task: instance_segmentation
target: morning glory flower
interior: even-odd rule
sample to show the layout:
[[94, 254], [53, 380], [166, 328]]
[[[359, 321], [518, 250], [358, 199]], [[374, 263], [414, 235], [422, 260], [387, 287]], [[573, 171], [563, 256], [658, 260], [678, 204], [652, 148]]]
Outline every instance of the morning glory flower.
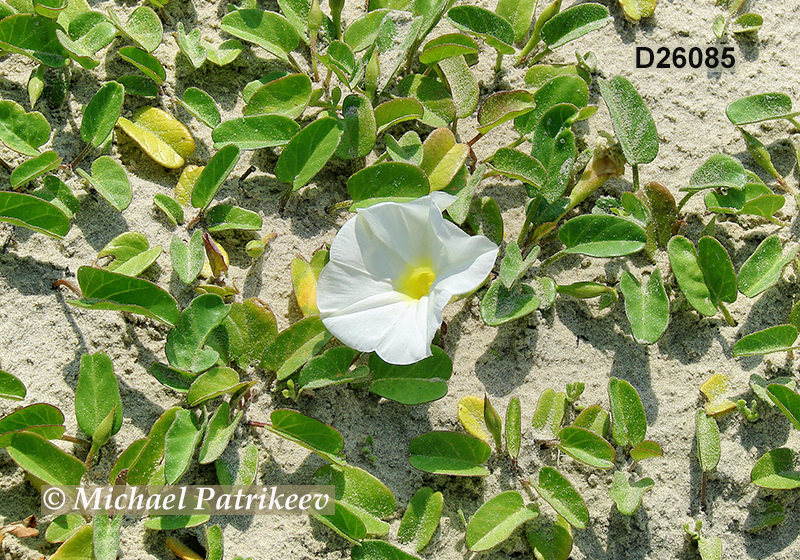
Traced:
[[499, 249], [485, 236], [470, 236], [454, 224], [444, 219], [437, 203], [444, 198], [427, 196], [408, 203], [385, 202], [363, 209], [343, 226], [332, 242], [329, 262], [321, 272], [317, 287], [317, 303], [323, 323], [330, 332], [346, 345], [361, 352], [375, 351], [386, 362], [401, 365], [413, 363], [431, 355], [430, 345], [442, 321], [442, 310], [453, 297], [471, 292], [483, 283], [492, 269]]

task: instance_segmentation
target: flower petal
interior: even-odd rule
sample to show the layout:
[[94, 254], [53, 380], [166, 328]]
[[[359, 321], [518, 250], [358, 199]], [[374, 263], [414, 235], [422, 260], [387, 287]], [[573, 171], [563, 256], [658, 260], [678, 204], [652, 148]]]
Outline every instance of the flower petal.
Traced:
[[494, 266], [499, 249], [494, 243], [484, 236], [469, 236], [449, 221], [443, 224], [445, 230], [457, 230], [457, 232], [449, 231], [450, 236], [444, 235], [444, 249], [439, 258], [437, 274], [437, 280], [432, 287], [432, 291], [439, 292], [446, 292], [451, 296], [466, 294], [479, 287], [485, 280]]

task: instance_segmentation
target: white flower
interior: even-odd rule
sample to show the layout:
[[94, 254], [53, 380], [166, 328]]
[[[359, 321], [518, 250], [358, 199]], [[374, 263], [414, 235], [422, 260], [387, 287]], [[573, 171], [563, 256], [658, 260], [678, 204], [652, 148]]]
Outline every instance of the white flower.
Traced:
[[400, 365], [413, 363], [431, 355], [430, 345], [442, 321], [442, 310], [452, 297], [472, 292], [482, 284], [493, 267], [499, 248], [484, 236], [471, 236], [442, 217], [441, 211], [430, 195], [408, 203], [380, 203], [362, 210], [341, 228], [331, 245], [330, 261], [321, 272], [317, 288], [317, 303], [322, 321], [329, 331], [346, 345], [363, 352], [375, 351], [386, 362]]

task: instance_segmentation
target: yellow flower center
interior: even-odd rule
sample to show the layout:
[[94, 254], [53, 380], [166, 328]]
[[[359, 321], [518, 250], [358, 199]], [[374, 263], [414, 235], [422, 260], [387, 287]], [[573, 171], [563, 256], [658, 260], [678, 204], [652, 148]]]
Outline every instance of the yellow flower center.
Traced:
[[396, 290], [414, 299], [420, 299], [430, 293], [430, 289], [436, 278], [436, 274], [430, 266], [421, 266], [417, 267], [409, 267], [408, 271], [402, 277]]

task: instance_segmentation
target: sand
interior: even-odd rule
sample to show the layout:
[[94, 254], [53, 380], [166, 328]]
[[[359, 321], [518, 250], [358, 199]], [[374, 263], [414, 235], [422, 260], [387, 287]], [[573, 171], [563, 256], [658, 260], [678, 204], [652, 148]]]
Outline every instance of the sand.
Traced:
[[[621, 301], [602, 312], [596, 302], [560, 297], [553, 308], [496, 329], [483, 325], [475, 297], [450, 305], [444, 313], [449, 328], [443, 342], [455, 365], [447, 396], [431, 404], [408, 407], [380, 399], [363, 388], [344, 386], [320, 390], [298, 402], [297, 409], [335, 427], [344, 435], [347, 460], [385, 481], [399, 502], [388, 538], [393, 543], [406, 503], [423, 484], [445, 493], [442, 525], [421, 557], [448, 560], [469, 557], [458, 509], [469, 518], [485, 500], [513, 488], [534, 499], [513, 476], [507, 459], [492, 457], [486, 479], [460, 479], [419, 473], [408, 464], [408, 441], [431, 430], [458, 430], [457, 403], [462, 396], [488, 394], [502, 414], [511, 396], [521, 398], [524, 427], [528, 427], [539, 395], [547, 387], [562, 391], [566, 382], [586, 382], [581, 404], [608, 404], [606, 389], [610, 376], [628, 380], [641, 393], [649, 425], [647, 436], [661, 444], [665, 457], [640, 463], [634, 477], [651, 477], [656, 485], [633, 517], [620, 515], [609, 496], [612, 474], [584, 467], [524, 437], [520, 465], [523, 476], [535, 477], [540, 466], [557, 464], [584, 497], [592, 519], [587, 530], [575, 530], [575, 560], [697, 558], [696, 552], [681, 526], [703, 518], [705, 533], [722, 538], [725, 558], [787, 559], [800, 557], [798, 492], [761, 492], [748, 481], [752, 465], [763, 452], [779, 446], [800, 447], [800, 435], [778, 411], [761, 405], [762, 420], [751, 424], [734, 414], [720, 421], [722, 456], [717, 470], [709, 475], [707, 511], [700, 510], [700, 469], [695, 455], [694, 417], [703, 400], [697, 389], [713, 372], [729, 375], [733, 394], [754, 398], [747, 383], [751, 374], [797, 376], [797, 364], [782, 353], [764, 358], [732, 359], [731, 347], [740, 336], [784, 321], [798, 294], [796, 272], [789, 266], [780, 283], [752, 302], [742, 295], [730, 309], [739, 327], [730, 327], [719, 317], [703, 319], [687, 305], [667, 273], [673, 291], [671, 323], [659, 343], [645, 348], [633, 340]], [[114, 312], [83, 311], [65, 304], [72, 294], [51, 289], [54, 279], [73, 278], [78, 267], [91, 264], [104, 244], [123, 231], [143, 232], [152, 244], [168, 248], [173, 234], [189, 239], [184, 227], [172, 228], [152, 203], [154, 193], [171, 194], [179, 173], [158, 166], [121, 134], [111, 151], [127, 168], [135, 193], [131, 207], [118, 214], [97, 194], [85, 192], [77, 176], [64, 176], [83, 202], [63, 242], [5, 224], [0, 227], [0, 353], [2, 368], [20, 377], [29, 389], [25, 404], [48, 401], [64, 411], [68, 434], [78, 434], [73, 405], [80, 355], [104, 350], [113, 360], [125, 407], [123, 428], [101, 452], [88, 480], [104, 481], [118, 453], [146, 432], [163, 410], [183, 401], [147, 373], [154, 360], [164, 361], [165, 327]], [[572, 62], [574, 52], [595, 51], [603, 76], [625, 75], [634, 83], [655, 117], [662, 145], [656, 161], [641, 168], [642, 181], [659, 180], [676, 195], [703, 160], [720, 151], [733, 155], [768, 181], [748, 155], [740, 135], [724, 116], [726, 104], [744, 95], [778, 90], [800, 100], [799, 2], [747, 2], [748, 9], [762, 13], [766, 21], [756, 43], [740, 43], [743, 56], [736, 74], [633, 72], [634, 45], [641, 42], [687, 45], [714, 43], [711, 25], [719, 11], [710, 0], [660, 2], [654, 17], [638, 25], [627, 23], [618, 4], [607, 1], [614, 23], [558, 50], [547, 62]], [[246, 233], [220, 236], [231, 257], [230, 277], [245, 297], [258, 296], [270, 305], [283, 329], [299, 318], [289, 275], [290, 260], [331, 241], [348, 214], [326, 215], [325, 207], [346, 198], [346, 165], [332, 164], [277, 211], [284, 186], [272, 174], [276, 157], [265, 150], [246, 153], [216, 198], [259, 212], [265, 222], [260, 234], [278, 233], [266, 254], [254, 263], [244, 252]], [[210, 130], [168, 100], [190, 86], [199, 86], [216, 98], [225, 120], [240, 115], [243, 103], [238, 93], [247, 82], [281, 66], [258, 47], [247, 48], [235, 62], [221, 70], [209, 64], [195, 71], [178, 51], [172, 34], [179, 20], [217, 43], [224, 4], [173, 0], [166, 7], [165, 39], [155, 54], [167, 69], [166, 94], [158, 100], [131, 100], [124, 112], [152, 103], [172, 112], [189, 127], [199, 147], [189, 162], [203, 164], [213, 152]], [[259, 559], [349, 558], [350, 545], [320, 524], [305, 518], [264, 517], [213, 519], [224, 528], [226, 559], [238, 554]], [[56, 111], [41, 102], [36, 106], [55, 127], [51, 146], [69, 161], [81, 148], [78, 137], [81, 109], [103, 80], [131, 70], [109, 51], [106, 64], [91, 72], [75, 69], [69, 103]], [[254, 442], [260, 447], [260, 482], [305, 484], [324, 461], [293, 444], [242, 425], [231, 446]], [[784, 228], [749, 220], [719, 220], [716, 236], [730, 252], [738, 268], [767, 234], [795, 243], [798, 234], [797, 209], [790, 197], [782, 214], [793, 225]], [[623, 270], [650, 271], [654, 265], [643, 256], [609, 260], [577, 257], [565, 258], [546, 270], [561, 284], [589, 280], [616, 283]], [[39, 513], [39, 496], [4, 450], [0, 455], [0, 523]], [[797, 164], [789, 139], [800, 140], [784, 121], [749, 127], [770, 148], [777, 168], [792, 186], [797, 186]], [[165, 534], [144, 530], [142, 519], [126, 518], [121, 534], [121, 558], [135, 559], [172, 558], [164, 543]], [[525, 196], [521, 183], [491, 179], [483, 182], [482, 195], [495, 197], [503, 212], [507, 240], [515, 238], [521, 226]], [[4, 58], [0, 72], [2, 95], [29, 108], [25, 86], [33, 64], [19, 56]], [[785, 523], [754, 535], [743, 531], [749, 507], [768, 497], [787, 509]], [[476, 72], [482, 82], [481, 94], [524, 85], [522, 70], [510, 69], [496, 82], [491, 70], [495, 53], [485, 45]], [[173, 274], [167, 253], [144, 275], [170, 289], [184, 307], [193, 295]], [[3, 544], [9, 558], [38, 558], [56, 550], [41, 537], [20, 541], [8, 536]], [[609, 116], [594, 84], [590, 102], [601, 106], [587, 126], [576, 126], [583, 143], [591, 146], [600, 131], [612, 131]], [[271, 409], [296, 405], [263, 389], [247, 412], [249, 420], [267, 420]], [[489, 559], [533, 557], [520, 530], [510, 540], [479, 557]], [[687, 207], [688, 236], [696, 238], [709, 219], [698, 196]], [[510, 129], [501, 127], [475, 145], [479, 159], [510, 140]], [[599, 194], [617, 196], [631, 189], [630, 174], [606, 184]], [[213, 467], [194, 465], [186, 480], [213, 481]], [[464, 142], [474, 135], [475, 120], [465, 119], [458, 128]], [[374, 437], [374, 463], [361, 452], [368, 436]], [[241, 184], [234, 179], [252, 163], [258, 170]], [[362, 7], [356, 2], [346, 8], [344, 21], [352, 21]], [[1, 157], [15, 164], [23, 160], [4, 148]], [[128, 1], [114, 8], [127, 16], [135, 6]], [[0, 401], [0, 415], [15, 409], [17, 404]], [[663, 273], [669, 272], [664, 254], [655, 257]], [[63, 447], [83, 457], [86, 450], [66, 443]], [[543, 514], [553, 512], [540, 501]], [[103, 11], [114, 3], [96, 4]]]

